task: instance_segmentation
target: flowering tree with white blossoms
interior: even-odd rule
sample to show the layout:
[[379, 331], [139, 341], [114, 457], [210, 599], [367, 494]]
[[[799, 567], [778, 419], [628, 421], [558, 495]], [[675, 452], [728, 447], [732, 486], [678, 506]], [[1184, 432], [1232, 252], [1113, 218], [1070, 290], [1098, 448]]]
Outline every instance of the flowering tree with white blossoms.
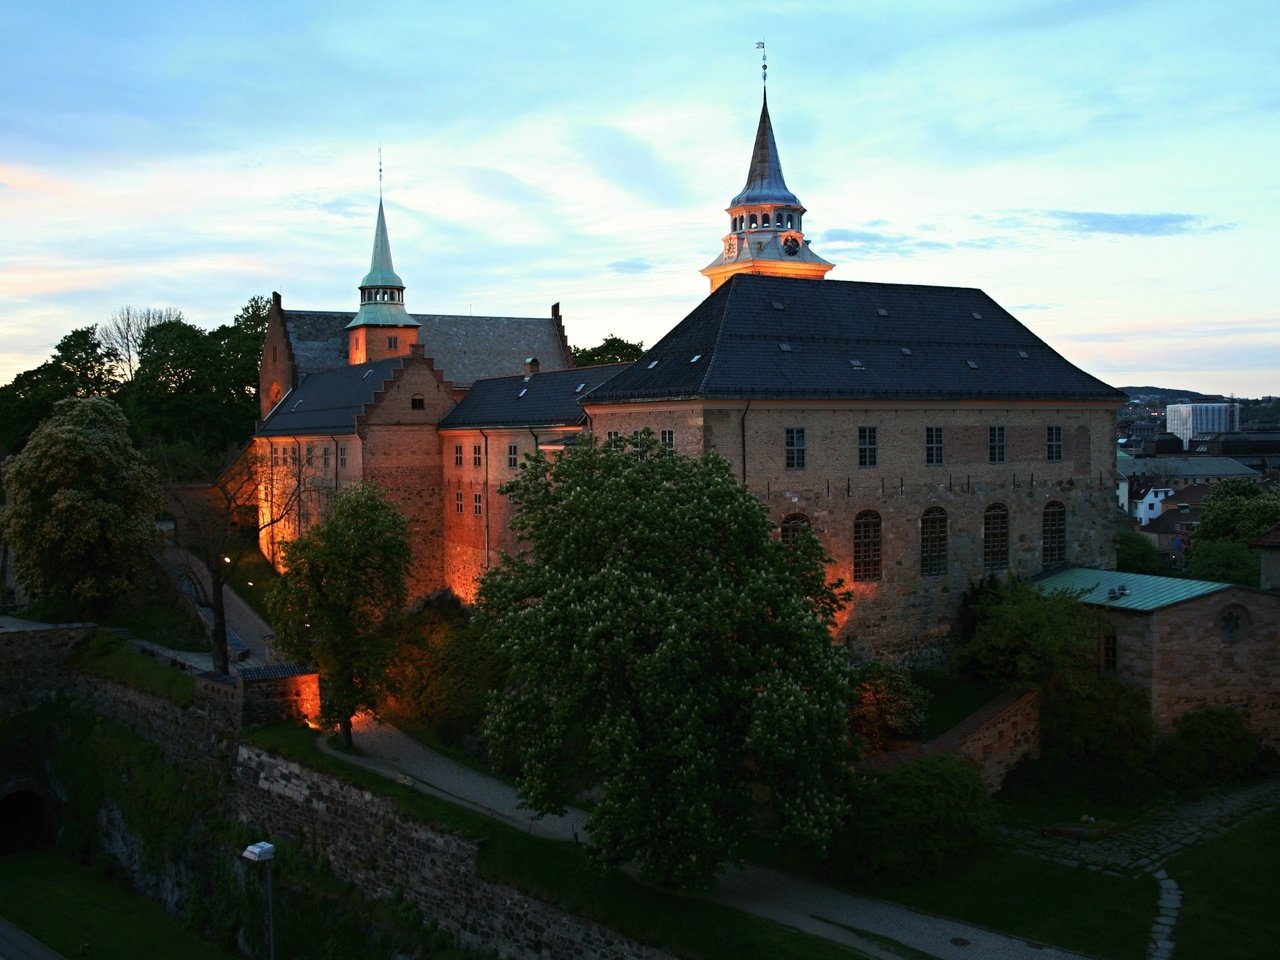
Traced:
[[636, 861], [643, 878], [675, 887], [707, 886], [724, 862], [735, 860], [743, 840], [762, 827], [822, 848], [847, 808], [851, 746], [847, 725], [852, 677], [844, 654], [830, 642], [832, 618], [844, 600], [839, 583], [827, 582], [823, 549], [809, 534], [788, 545], [776, 538], [765, 507], [734, 478], [726, 461], [714, 453], [694, 460], [663, 449], [648, 436], [598, 445], [589, 437], [554, 460], [531, 456], [504, 490], [518, 503], [514, 524], [527, 549], [504, 559], [481, 581], [477, 625], [501, 648], [511, 666], [506, 686], [494, 699], [485, 732], [520, 761], [519, 787], [524, 804], [540, 812], [560, 812], [583, 789], [598, 797], [588, 823], [592, 850], [606, 866]]

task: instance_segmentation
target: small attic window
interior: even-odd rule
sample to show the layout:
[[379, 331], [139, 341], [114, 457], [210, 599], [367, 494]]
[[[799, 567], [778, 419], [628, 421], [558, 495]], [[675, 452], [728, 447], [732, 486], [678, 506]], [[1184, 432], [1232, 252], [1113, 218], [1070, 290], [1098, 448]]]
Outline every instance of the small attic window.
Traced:
[[518, 398], [525, 396], [527, 392], [527, 387], [525, 387], [520, 390], [518, 394]]
[[293, 404], [291, 409], [296, 411], [300, 407], [304, 400], [300, 399]]
[[783, 352], [792, 352], [792, 346], [788, 343], [784, 342], [779, 342], [779, 349]]
[[781, 311], [785, 309], [784, 303], [774, 300], [776, 301], [772, 301], [772, 307], [776, 310]]
[[979, 368], [978, 362], [971, 360], [966, 361], [967, 365], [970, 369], [974, 369], [975, 370]]
[[694, 363], [700, 360], [702, 354], [696, 354], [691, 358], [690, 363]]
[[370, 369], [365, 372], [362, 377], [362, 380], [366, 379], [370, 376], [373, 371]]
[[907, 356], [911, 356], [912, 352], [911, 348], [905, 346], [900, 348], [902, 355]]
[[658, 360], [654, 360], [647, 365], [647, 369], [653, 369], [657, 366], [659, 362]]
[[978, 312], [974, 311], [972, 314], [972, 318], [976, 320], [982, 320], [983, 318], [982, 314]]
[[860, 370], [865, 369], [863, 362], [859, 359], [850, 359], [848, 362], [852, 368]]
[[1018, 352], [1019, 357], [1023, 359], [1029, 359], [1029, 355], [1026, 351], [1020, 350]]
[[877, 314], [882, 317], [890, 316], [888, 310], [884, 308], [877, 308]]
[[584, 389], [586, 385], [584, 381], [583, 383], [579, 383], [576, 387], [574, 391], [576, 393], [581, 393]]

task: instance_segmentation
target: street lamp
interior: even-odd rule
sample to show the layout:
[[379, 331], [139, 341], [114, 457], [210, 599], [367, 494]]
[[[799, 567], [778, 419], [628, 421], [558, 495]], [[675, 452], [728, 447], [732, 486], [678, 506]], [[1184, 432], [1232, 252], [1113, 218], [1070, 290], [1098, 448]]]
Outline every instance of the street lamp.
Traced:
[[265, 862], [267, 873], [267, 900], [268, 912], [269, 956], [270, 960], [275, 960], [275, 941], [273, 911], [272, 876], [272, 863], [275, 857], [275, 846], [268, 842], [263, 841], [251, 844], [241, 853], [244, 859], [254, 862]]

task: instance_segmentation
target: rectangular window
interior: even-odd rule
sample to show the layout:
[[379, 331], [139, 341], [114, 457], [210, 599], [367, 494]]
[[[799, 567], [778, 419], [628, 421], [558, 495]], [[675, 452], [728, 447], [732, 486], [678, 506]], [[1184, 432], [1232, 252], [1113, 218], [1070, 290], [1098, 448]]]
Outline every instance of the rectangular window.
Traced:
[[473, 494], [473, 513], [476, 515], [482, 515], [482, 503], [483, 505], [482, 493], [477, 492]]
[[787, 469], [804, 469], [806, 460], [805, 428], [785, 428], [785, 465]]
[[660, 441], [663, 448], [670, 450], [674, 450], [674, 431], [671, 429], [662, 429], [660, 435]]
[[1057, 462], [1062, 460], [1063, 447], [1062, 440], [1062, 426], [1046, 426], [1046, 459], [1051, 462]]
[[463, 514], [463, 493], [460, 491], [455, 491], [455, 513], [459, 514]]
[[398, 349], [398, 336], [387, 336], [387, 348], [390, 350]]
[[873, 467], [877, 465], [877, 427], [858, 427], [858, 467]]
[[519, 457], [518, 444], [512, 443], [508, 445], [507, 456], [508, 467], [513, 469], [518, 467]]
[[455, 467], [463, 467], [463, 448], [462, 444], [455, 444], [454, 449], [454, 459]]
[[411, 409], [420, 411], [425, 409], [425, 399], [421, 396], [415, 396], [411, 398]]
[[271, 447], [271, 460], [272, 466], [280, 466], [280, 450], [276, 445], [272, 444]]
[[330, 448], [326, 445], [322, 447], [322, 465], [324, 470], [327, 471], [330, 466]]
[[616, 440], [620, 437], [619, 431], [613, 430], [609, 430], [606, 434], [606, 442]]
[[339, 445], [338, 450], [338, 465], [340, 469], [346, 469], [347, 465], [347, 447]]
[[991, 426], [989, 430], [989, 463], [1005, 463], [1006, 457], [1005, 426]]
[[307, 466], [312, 466], [314, 458], [314, 445], [308, 444], [306, 447], [306, 459], [305, 461]]
[[289, 448], [290, 464], [295, 467], [298, 465], [299, 453], [298, 445], [293, 445]]
[[1117, 668], [1117, 635], [1113, 632], [1109, 632], [1102, 637], [1101, 649], [1102, 671], [1108, 673], [1115, 673]]
[[943, 463], [943, 452], [944, 448], [943, 429], [940, 425], [935, 427], [926, 427], [925, 446], [926, 464], [934, 465]]
[[478, 468], [482, 466], [482, 446], [479, 444], [473, 444], [473, 451], [472, 458], [474, 467]]

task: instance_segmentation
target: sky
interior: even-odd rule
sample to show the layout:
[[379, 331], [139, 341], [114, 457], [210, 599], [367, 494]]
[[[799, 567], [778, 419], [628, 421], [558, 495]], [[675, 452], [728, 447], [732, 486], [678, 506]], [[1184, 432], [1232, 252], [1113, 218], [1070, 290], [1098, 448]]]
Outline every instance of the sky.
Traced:
[[803, 223], [814, 252], [838, 265], [828, 278], [980, 287], [1077, 366], [1116, 386], [1152, 385], [1248, 397], [1280, 393], [1280, 5], [1271, 0], [821, 0], [641, 3], [526, 2], [110, 2], [0, 0], [0, 19], [11, 39], [0, 62], [0, 384], [44, 361], [71, 329], [106, 321], [122, 307], [175, 307], [204, 328], [227, 323], [251, 296], [279, 290], [286, 308], [353, 310], [372, 249], [381, 147], [390, 244], [410, 312], [537, 316], [559, 301], [571, 344], [587, 347], [612, 334], [652, 344], [707, 296], [709, 282], [697, 272], [719, 254], [729, 200], [743, 187], [761, 105], [760, 40], [766, 43], [770, 111], [787, 184], [809, 210]]

